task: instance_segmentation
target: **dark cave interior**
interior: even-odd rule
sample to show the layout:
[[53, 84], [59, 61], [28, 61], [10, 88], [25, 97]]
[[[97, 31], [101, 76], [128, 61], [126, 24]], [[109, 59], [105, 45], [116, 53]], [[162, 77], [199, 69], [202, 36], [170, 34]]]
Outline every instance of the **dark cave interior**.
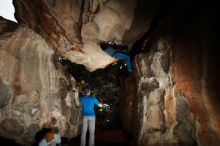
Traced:
[[98, 98], [100, 102], [109, 104], [111, 108], [111, 111], [109, 112], [102, 111], [98, 108], [96, 108], [97, 117], [97, 121], [96, 123], [97, 129], [104, 130], [114, 130], [122, 128], [121, 123], [119, 112], [119, 108], [120, 94], [121, 93], [120, 88], [122, 80], [126, 77], [127, 71], [126, 66], [124, 66], [123, 61], [119, 61], [115, 63], [111, 64], [107, 67], [103, 69], [99, 69], [95, 71], [91, 72], [90, 72], [82, 65], [71, 63], [69, 60], [65, 59], [60, 60], [60, 61], [63, 66], [67, 66], [66, 71], [74, 77], [79, 87], [80, 86], [89, 84], [92, 86], [92, 95]]

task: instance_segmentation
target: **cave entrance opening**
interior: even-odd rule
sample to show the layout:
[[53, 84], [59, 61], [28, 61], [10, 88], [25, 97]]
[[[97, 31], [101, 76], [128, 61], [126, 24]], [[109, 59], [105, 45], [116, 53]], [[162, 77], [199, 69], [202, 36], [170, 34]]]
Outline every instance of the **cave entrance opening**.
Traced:
[[100, 101], [104, 103], [107, 103], [111, 108], [110, 112], [101, 111], [98, 107], [94, 110], [96, 110], [96, 130], [104, 131], [113, 130], [117, 130], [122, 129], [119, 107], [121, 88], [121, 83], [124, 75], [122, 75], [128, 71], [124, 68], [120, 68], [123, 66], [123, 62], [118, 62], [110, 65], [103, 69], [99, 69], [90, 73], [83, 65], [72, 63], [69, 60], [65, 59], [61, 61], [61, 64], [67, 66], [67, 67], [66, 71], [72, 75], [76, 81], [78, 85], [82, 84], [82, 82], [92, 85], [92, 95], [96, 97]]

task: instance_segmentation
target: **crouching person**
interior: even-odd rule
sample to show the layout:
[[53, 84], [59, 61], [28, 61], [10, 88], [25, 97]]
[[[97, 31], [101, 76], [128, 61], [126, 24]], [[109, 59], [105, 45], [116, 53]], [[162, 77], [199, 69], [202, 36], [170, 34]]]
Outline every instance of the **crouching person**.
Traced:
[[40, 141], [38, 146], [61, 146], [61, 137], [59, 133], [53, 130], [49, 131], [45, 134], [45, 136], [40, 140], [42, 141]]

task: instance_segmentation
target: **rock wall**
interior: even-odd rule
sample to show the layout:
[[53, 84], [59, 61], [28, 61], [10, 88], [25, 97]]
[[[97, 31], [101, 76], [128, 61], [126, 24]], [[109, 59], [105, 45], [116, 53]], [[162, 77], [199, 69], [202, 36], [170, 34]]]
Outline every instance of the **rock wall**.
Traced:
[[[133, 78], [129, 78], [124, 82], [128, 84], [126, 84], [123, 90], [127, 93], [127, 88], [131, 88], [133, 88], [129, 90], [134, 92], [129, 96], [122, 95], [122, 102], [126, 102], [129, 103], [129, 108], [125, 106], [122, 109], [122, 119], [123, 123], [129, 123], [124, 126], [128, 131], [128, 133], [132, 133], [136, 140], [139, 146], [146, 145], [158, 145], [161, 140], [162, 142], [163, 135], [166, 130], [165, 115], [164, 116], [165, 105], [164, 103], [166, 92], [171, 86], [170, 75], [169, 77], [168, 72], [170, 65], [170, 59], [171, 55], [170, 48], [164, 40], [160, 40], [157, 44], [152, 51], [146, 54], [141, 54], [136, 56], [134, 61], [136, 72]], [[129, 80], [136, 80], [137, 87], [133, 86], [129, 87]], [[127, 110], [127, 108], [130, 109], [132, 110]], [[136, 90], [136, 95], [134, 94]], [[135, 83], [134, 81], [131, 82]]]
[[[41, 36], [25, 26], [17, 26], [14, 31], [8, 31], [7, 26], [16, 25], [11, 22], [1, 19], [0, 22], [0, 93], [0, 134], [5, 137], [10, 138], [23, 145], [29, 145], [34, 142], [34, 137], [37, 131], [44, 127], [54, 126], [58, 128], [62, 136], [73, 137], [79, 134], [79, 128], [82, 126], [79, 124], [81, 113], [79, 108], [77, 108], [75, 99], [74, 92], [68, 92], [66, 86], [67, 84], [60, 71], [55, 68], [53, 60], [54, 55], [54, 51]], [[72, 118], [73, 114], [75, 118]]]
[[[127, 132], [131, 134], [135, 137], [136, 141], [139, 146], [178, 145], [190, 146], [199, 145], [211, 145], [215, 146], [219, 145], [219, 138], [217, 133], [220, 129], [218, 124], [219, 118], [217, 103], [218, 99], [215, 95], [219, 92], [215, 89], [208, 92], [209, 88], [206, 84], [210, 84], [207, 75], [207, 57], [203, 58], [204, 53], [198, 54], [196, 49], [189, 47], [195, 46], [185, 40], [183, 45], [179, 40], [180, 38], [176, 38], [172, 41], [159, 40], [149, 53], [137, 55], [135, 58], [134, 62], [137, 72], [124, 81], [124, 86], [122, 91], [126, 92], [122, 96], [121, 113], [123, 125]], [[201, 63], [201, 57], [203, 62], [205, 60], [204, 67]], [[134, 82], [133, 87], [129, 84]], [[186, 48], [190, 49], [189, 51], [185, 51]], [[177, 46], [175, 47], [171, 49], [171, 46]]]
[[[211, 146], [218, 146], [220, 142], [219, 131], [220, 131], [219, 124], [219, 100], [218, 96], [220, 90], [218, 74], [220, 73], [219, 64], [218, 33], [217, 35], [218, 25], [216, 19], [215, 6], [210, 9], [210, 5], [187, 2], [183, 5], [179, 9], [175, 7], [172, 12], [178, 12], [175, 17], [169, 13], [165, 13], [160, 22], [155, 30], [150, 37], [155, 41], [150, 45], [142, 53], [137, 55], [133, 62], [136, 71], [132, 78], [126, 79], [123, 90], [126, 93], [133, 91], [137, 92], [132, 94], [124, 94], [121, 102], [130, 103], [124, 105], [121, 109], [123, 123], [129, 123], [124, 126], [128, 133], [132, 133], [136, 140], [138, 146], [155, 146], [164, 145], [169, 146], [173, 145], [184, 146], [193, 146], [198, 145]], [[191, 17], [185, 13], [186, 8]], [[197, 6], [196, 15], [194, 6]], [[132, 87], [130, 83], [134, 83]]]

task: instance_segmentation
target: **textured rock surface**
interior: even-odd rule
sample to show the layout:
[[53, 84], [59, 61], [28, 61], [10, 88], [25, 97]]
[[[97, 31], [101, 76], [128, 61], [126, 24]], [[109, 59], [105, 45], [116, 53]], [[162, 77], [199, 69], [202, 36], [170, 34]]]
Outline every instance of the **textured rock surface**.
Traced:
[[[71, 98], [65, 87], [67, 84], [53, 64], [53, 60], [54, 50], [50, 47], [48, 45], [45, 40], [33, 31], [24, 26], [19, 26], [14, 32], [6, 32], [0, 36], [0, 104], [1, 108], [0, 113], [0, 132], [3, 136], [14, 139], [21, 144], [28, 145], [34, 141], [34, 137], [37, 131], [41, 129], [41, 127], [51, 125], [55, 121], [58, 128], [63, 136], [70, 137], [78, 135], [78, 130], [80, 126], [78, 122], [80, 117], [80, 109], [76, 108], [76, 104], [74, 101], [74, 94]], [[1, 32], [5, 31], [2, 24], [7, 24], [7, 21], [1, 19], [0, 24]], [[70, 119], [71, 115], [74, 115], [74, 120]]]
[[[151, 145], [153, 146], [160, 145], [166, 143], [167, 145], [172, 144], [177, 144], [179, 143], [189, 145], [196, 145], [196, 123], [194, 119], [195, 118], [189, 119], [188, 115], [190, 112], [190, 106], [186, 98], [183, 93], [177, 91], [174, 84], [171, 81], [170, 76], [172, 76], [168, 73], [170, 66], [169, 66], [171, 59], [171, 50], [170, 46], [167, 41], [162, 39], [157, 42], [153, 48], [153, 50], [146, 54], [141, 54], [136, 56], [135, 61], [137, 72], [136, 77], [137, 83], [137, 90], [133, 85], [133, 89], [128, 89], [131, 91], [137, 91], [137, 96], [135, 93], [127, 95], [123, 95], [122, 102], [130, 102], [130, 107], [122, 108], [122, 119], [123, 123], [129, 123], [124, 126], [131, 133], [133, 133], [139, 146]], [[126, 87], [123, 89], [127, 92], [128, 88], [132, 87]], [[128, 81], [125, 86], [129, 86]]]
[[[139, 138], [138, 141], [138, 145], [157, 145], [159, 140], [160, 142], [165, 129], [165, 117], [163, 113], [165, 108], [164, 101], [165, 92], [170, 85], [169, 76], [164, 70], [161, 63], [161, 58], [170, 58], [170, 52], [170, 48], [164, 45], [163, 40], [160, 40], [157, 44], [155, 48], [156, 51], [153, 51], [145, 55], [141, 55], [136, 57], [135, 61], [139, 61], [143, 60], [144, 64], [143, 66], [137, 62], [140, 66], [139, 65], [140, 70], [138, 70], [138, 75], [140, 78], [138, 85], [138, 94], [137, 98], [139, 98], [137, 105], [138, 111], [138, 116], [140, 120], [138, 124], [140, 128], [139, 132], [137, 134]], [[147, 70], [150, 73], [143, 73]], [[147, 69], [140, 69], [145, 68]]]
[[[26, 0], [16, 0], [14, 1], [16, 12], [16, 17], [18, 21], [26, 24], [40, 34], [54, 46], [58, 49], [62, 56], [66, 57], [73, 62], [79, 64], [83, 64], [88, 70], [93, 71], [99, 68], [104, 68], [109, 64], [115, 61], [115, 60], [102, 51], [98, 44], [101, 42], [106, 42], [111, 40], [115, 38], [117, 43], [122, 43], [123, 37], [126, 30], [130, 29], [132, 23], [134, 10], [136, 5], [136, 0], [130, 1], [125, 0], [119, 1], [114, 0], [108, 1], [100, 1], [96, 0], [92, 1], [67, 0], [63, 1], [53, 0], [49, 1], [43, 0], [36, 0], [32, 1]], [[98, 57], [101, 61], [97, 61]]]
[[[124, 84], [124, 92], [128, 93], [132, 90], [138, 92], [129, 95], [125, 94], [121, 102], [131, 103], [128, 110], [126, 103], [122, 109], [122, 119], [124, 123], [127, 122], [125, 128], [136, 137], [137, 145], [144, 146], [174, 145], [183, 146], [192, 146], [196, 145], [213, 146], [218, 146], [220, 143], [219, 130], [220, 132], [219, 123], [220, 118], [219, 99], [220, 83], [218, 75], [220, 73], [219, 64], [219, 59], [218, 26], [216, 19], [216, 12], [217, 8], [214, 3], [209, 3], [186, 1], [179, 3], [167, 3], [166, 11], [162, 12], [158, 16], [155, 21], [155, 25], [146, 37], [145, 44], [148, 48], [142, 51], [143, 53], [136, 56], [134, 61], [136, 72], [135, 79], [131, 79]], [[129, 86], [129, 82], [135, 83], [136, 86]], [[151, 86], [149, 82], [151, 79]]]

